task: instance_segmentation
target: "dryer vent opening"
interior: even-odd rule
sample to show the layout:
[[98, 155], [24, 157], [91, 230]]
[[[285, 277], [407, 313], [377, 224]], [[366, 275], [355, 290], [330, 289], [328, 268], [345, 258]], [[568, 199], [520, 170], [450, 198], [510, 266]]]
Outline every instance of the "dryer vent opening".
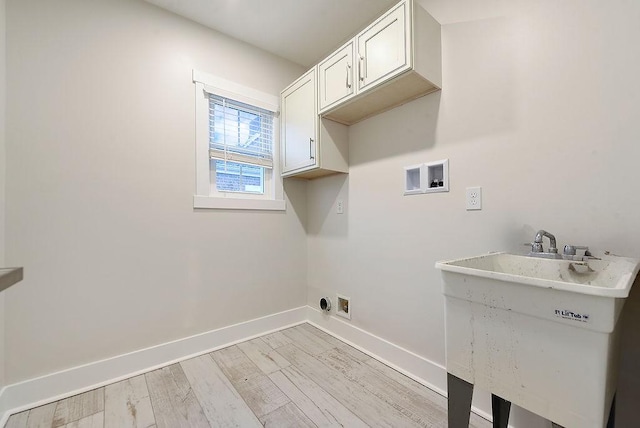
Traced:
[[329, 312], [331, 309], [331, 302], [329, 298], [328, 297], [324, 297], [320, 299], [320, 308], [324, 311]]

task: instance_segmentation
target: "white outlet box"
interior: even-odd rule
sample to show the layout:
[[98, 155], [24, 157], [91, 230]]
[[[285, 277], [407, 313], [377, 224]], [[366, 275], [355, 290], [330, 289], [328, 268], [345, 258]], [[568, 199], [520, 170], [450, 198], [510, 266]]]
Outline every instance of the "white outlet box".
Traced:
[[424, 191], [427, 187], [427, 172], [426, 168], [424, 164], [409, 166], [405, 167], [405, 184], [404, 195], [408, 195], [419, 194], [424, 193]]
[[466, 190], [466, 210], [482, 210], [482, 187], [467, 187]]
[[448, 159], [444, 159], [437, 161], [425, 164], [427, 172], [427, 180], [426, 187], [424, 191], [425, 193], [444, 192], [449, 192], [449, 182]]
[[343, 214], [344, 212], [344, 204], [343, 200], [339, 199], [341, 200], [337, 200], [336, 207], [336, 213], [339, 214]]
[[350, 298], [339, 294], [338, 293], [336, 297], [337, 304], [336, 311], [336, 315], [337, 315], [350, 320], [351, 318], [351, 313]]
[[438, 161], [405, 167], [405, 184], [404, 195], [409, 195], [440, 192], [449, 192], [449, 186], [448, 159], [444, 159]]

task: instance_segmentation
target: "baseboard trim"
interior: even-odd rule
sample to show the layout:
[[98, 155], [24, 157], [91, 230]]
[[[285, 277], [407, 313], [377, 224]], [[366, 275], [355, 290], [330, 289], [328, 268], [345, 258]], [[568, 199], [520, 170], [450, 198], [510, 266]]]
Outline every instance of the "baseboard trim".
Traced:
[[297, 308], [243, 322], [117, 356], [68, 369], [6, 386], [0, 391], [0, 426], [4, 426], [10, 415], [28, 409], [56, 401], [162, 367], [210, 352], [256, 337], [306, 322], [308, 310], [306, 306]]

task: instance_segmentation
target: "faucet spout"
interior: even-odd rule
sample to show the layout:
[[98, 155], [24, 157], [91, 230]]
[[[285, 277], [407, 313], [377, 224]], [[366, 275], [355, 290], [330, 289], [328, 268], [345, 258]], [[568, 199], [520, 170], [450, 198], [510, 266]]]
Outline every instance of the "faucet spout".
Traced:
[[[550, 246], [548, 252], [551, 253], [557, 253], [558, 251], [557, 246], [556, 239], [554, 235], [544, 230], [539, 230], [536, 235], [534, 239], [534, 244], [540, 244], [540, 252], [542, 252], [542, 247], [543, 237], [547, 237], [550, 241]], [[533, 252], [538, 252], [537, 250]]]
[[[544, 230], [540, 230], [536, 233], [533, 244], [531, 242], [531, 250], [528, 255], [535, 257], [558, 259], [562, 258], [562, 256], [558, 254], [556, 239], [554, 235]], [[543, 240], [544, 236], [548, 238], [550, 242], [550, 247], [549, 245], [548, 251], [545, 252], [543, 246]]]

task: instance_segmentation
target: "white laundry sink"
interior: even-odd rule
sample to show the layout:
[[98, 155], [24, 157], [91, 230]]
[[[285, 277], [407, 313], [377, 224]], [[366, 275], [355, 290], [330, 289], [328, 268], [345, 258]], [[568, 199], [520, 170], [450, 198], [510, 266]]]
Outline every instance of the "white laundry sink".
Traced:
[[519, 283], [580, 293], [613, 297], [627, 297], [634, 279], [638, 271], [638, 260], [605, 254], [583, 261], [575, 261], [559, 259], [548, 259], [502, 253], [492, 253], [481, 256], [437, 263], [436, 267], [448, 271], [506, 281], [514, 281]]
[[539, 258], [502, 253], [493, 253], [480, 256], [436, 263], [436, 267], [442, 271], [446, 318], [446, 364], [449, 373], [565, 427], [602, 427], [606, 421], [616, 387], [618, 351], [616, 323], [640, 267], [640, 260], [596, 253], [597, 259], [578, 261]]

